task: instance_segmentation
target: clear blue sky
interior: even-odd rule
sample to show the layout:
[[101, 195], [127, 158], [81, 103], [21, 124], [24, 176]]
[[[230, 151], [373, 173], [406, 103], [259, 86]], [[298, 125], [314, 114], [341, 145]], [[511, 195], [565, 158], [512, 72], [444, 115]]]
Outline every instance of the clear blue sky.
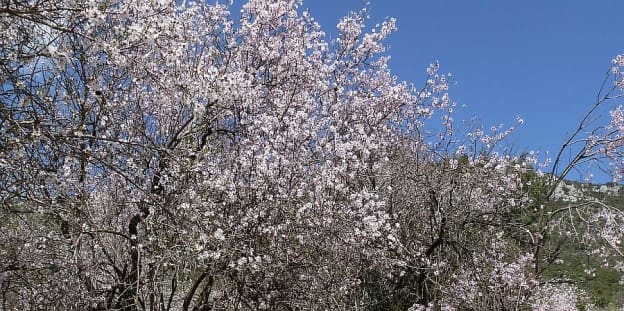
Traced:
[[[573, 130], [592, 103], [613, 57], [624, 52], [624, 30], [622, 19], [624, 12], [624, 1], [536, 1], [448, 1], [370, 0], [369, 12], [371, 26], [389, 16], [397, 18], [398, 31], [387, 41], [390, 46], [391, 69], [403, 80], [421, 83], [426, 65], [438, 59], [444, 71], [451, 71], [457, 84], [450, 89], [451, 97], [460, 105], [468, 105], [465, 109], [470, 116], [477, 116], [487, 128], [501, 123], [512, 124], [517, 114], [525, 119], [525, 124], [508, 142], [516, 151], [539, 150], [557, 151], [565, 136]], [[359, 0], [304, 0], [304, 5], [330, 35], [334, 33], [337, 20], [349, 11], [361, 9], [363, 1]]]

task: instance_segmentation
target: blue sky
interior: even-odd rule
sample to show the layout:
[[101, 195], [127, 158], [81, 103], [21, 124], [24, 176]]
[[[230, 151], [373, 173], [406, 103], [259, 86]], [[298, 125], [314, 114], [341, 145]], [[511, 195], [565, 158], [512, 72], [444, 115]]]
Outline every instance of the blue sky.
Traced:
[[[450, 91], [451, 97], [460, 105], [466, 105], [463, 114], [478, 117], [487, 128], [493, 125], [514, 123], [514, 117], [519, 114], [526, 122], [508, 142], [516, 151], [543, 150], [557, 151], [567, 134], [571, 133], [592, 103], [613, 57], [624, 52], [624, 45], [620, 41], [624, 36], [624, 29], [621, 25], [624, 9], [624, 1], [504, 1], [414, 1], [372, 0], [369, 7], [371, 26], [389, 16], [397, 18], [398, 31], [389, 38], [391, 61], [391, 69], [403, 80], [421, 83], [426, 65], [438, 59], [444, 71], [453, 72], [455, 84]], [[362, 7], [362, 0], [304, 0], [304, 5], [330, 35], [335, 32], [335, 25], [339, 17]]]

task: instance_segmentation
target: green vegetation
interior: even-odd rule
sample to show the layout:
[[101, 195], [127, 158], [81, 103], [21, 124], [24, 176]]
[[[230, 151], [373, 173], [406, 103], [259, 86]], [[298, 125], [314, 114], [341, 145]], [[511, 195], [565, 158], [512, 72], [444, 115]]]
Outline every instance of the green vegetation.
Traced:
[[[595, 253], [590, 253], [580, 240], [585, 228], [579, 223], [575, 223], [577, 231], [573, 237], [566, 240], [562, 245], [559, 255], [559, 260], [556, 261], [544, 271], [544, 276], [556, 281], [573, 283], [586, 292], [594, 306], [601, 310], [616, 310], [623, 304], [624, 287], [620, 283], [620, 274], [613, 269], [616, 258], [603, 260]], [[617, 192], [604, 192], [604, 186], [611, 187], [617, 186], [612, 184], [600, 185], [566, 181], [566, 184], [581, 190], [582, 195], [589, 201], [596, 200], [618, 209], [624, 208], [624, 188]], [[547, 203], [555, 210], [572, 205], [573, 203], [557, 200]], [[569, 188], [564, 188], [564, 193], [569, 192]], [[552, 240], [560, 240], [559, 237]], [[599, 191], [602, 186], [603, 191]]]

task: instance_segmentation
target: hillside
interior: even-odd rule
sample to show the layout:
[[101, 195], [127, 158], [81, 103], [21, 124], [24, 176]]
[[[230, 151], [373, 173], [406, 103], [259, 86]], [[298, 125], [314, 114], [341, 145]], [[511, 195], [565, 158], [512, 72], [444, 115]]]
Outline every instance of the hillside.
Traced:
[[[546, 271], [545, 275], [557, 281], [574, 283], [589, 294], [591, 300], [598, 309], [605, 310], [616, 310], [624, 306], [624, 287], [622, 283], [620, 273], [614, 270], [615, 258], [606, 261], [599, 259], [596, 252], [591, 253], [580, 243], [584, 238], [581, 234], [585, 228], [579, 227], [577, 239], [573, 239], [565, 243], [561, 251], [560, 258]], [[553, 195], [555, 205], [562, 207], [571, 207], [588, 202], [596, 201], [618, 209], [624, 209], [624, 186], [610, 183], [606, 184], [590, 184], [571, 181], [564, 181], [556, 189]]]

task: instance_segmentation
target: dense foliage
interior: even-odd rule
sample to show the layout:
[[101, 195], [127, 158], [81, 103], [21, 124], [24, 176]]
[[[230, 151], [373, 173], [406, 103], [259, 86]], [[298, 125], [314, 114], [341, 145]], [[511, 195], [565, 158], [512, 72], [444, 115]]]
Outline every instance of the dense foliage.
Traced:
[[[603, 201], [584, 200], [564, 206], [549, 203], [557, 186], [571, 168], [589, 158], [606, 155], [618, 163], [623, 119], [621, 109], [613, 109], [613, 124], [587, 136], [584, 122], [569, 142], [585, 142], [571, 163], [556, 159], [552, 174], [542, 174], [536, 155], [507, 156], [497, 144], [515, 128], [457, 129], [453, 119], [454, 104], [449, 100], [447, 77], [432, 63], [421, 87], [400, 81], [389, 71], [384, 39], [396, 28], [392, 18], [366, 31], [366, 8], [340, 19], [335, 40], [328, 41], [319, 26], [297, 0], [247, 1], [236, 19], [227, 5], [205, 1], [73, 0], [9, 1], [0, 5], [0, 301], [4, 309], [113, 310], [300, 309], [470, 309], [479, 310], [533, 308], [569, 310], [588, 303], [585, 295], [572, 284], [546, 276], [566, 241], [578, 241], [590, 252], [621, 269], [622, 214]], [[618, 81], [596, 105], [610, 103], [624, 83]], [[618, 77], [622, 58], [608, 77]], [[427, 127], [442, 117], [441, 125]]]

